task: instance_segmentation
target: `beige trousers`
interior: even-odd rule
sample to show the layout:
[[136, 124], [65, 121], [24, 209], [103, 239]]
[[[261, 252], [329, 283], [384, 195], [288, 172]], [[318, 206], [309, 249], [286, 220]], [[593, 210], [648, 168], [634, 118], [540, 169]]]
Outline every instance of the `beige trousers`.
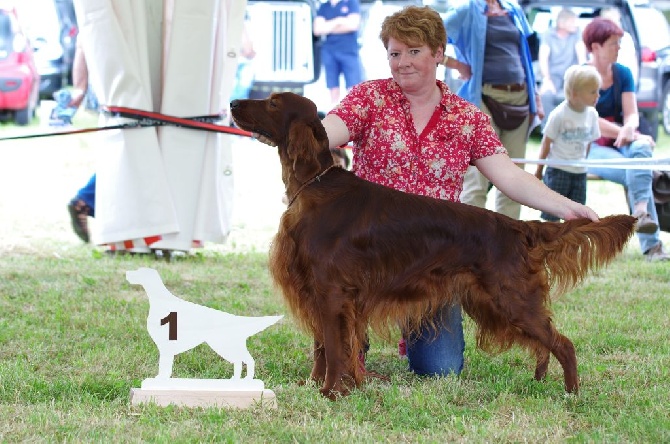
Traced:
[[[461, 202], [479, 207], [485, 208], [490, 183], [488, 179], [480, 173], [476, 167], [470, 165], [464, 178], [463, 189], [460, 196]], [[509, 131], [500, 129], [491, 118], [491, 124], [511, 158], [524, 158], [526, 151], [527, 136], [530, 119], [528, 119], [516, 129]], [[516, 105], [527, 104], [528, 98], [527, 90], [516, 92], [510, 92], [493, 89], [490, 85], [484, 84], [481, 93], [501, 102]], [[520, 204], [512, 200], [496, 189], [495, 194], [495, 211], [519, 220], [521, 208]], [[490, 116], [490, 110], [482, 103], [480, 107], [482, 111]]]

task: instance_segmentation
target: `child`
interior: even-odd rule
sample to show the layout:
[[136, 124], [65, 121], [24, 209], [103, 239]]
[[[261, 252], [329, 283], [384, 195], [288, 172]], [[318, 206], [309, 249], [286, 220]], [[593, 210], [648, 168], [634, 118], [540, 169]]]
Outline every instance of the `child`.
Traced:
[[[598, 122], [599, 117], [595, 107], [598, 100], [601, 78], [594, 66], [584, 65], [572, 65], [564, 74], [564, 90], [565, 98], [549, 115], [544, 131], [539, 158], [569, 161], [586, 159], [591, 142], [601, 137]], [[546, 184], [551, 189], [581, 204], [585, 204], [586, 198], [587, 168], [575, 166], [548, 166], [543, 178], [544, 165], [539, 164], [535, 176]], [[559, 219], [551, 214], [543, 212], [541, 218], [548, 221], [556, 221]]]

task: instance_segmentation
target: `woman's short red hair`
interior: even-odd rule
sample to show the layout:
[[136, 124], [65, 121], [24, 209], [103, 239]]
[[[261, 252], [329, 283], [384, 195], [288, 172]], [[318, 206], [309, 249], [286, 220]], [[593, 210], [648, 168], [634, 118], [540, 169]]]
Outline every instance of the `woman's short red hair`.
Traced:
[[590, 52], [594, 43], [603, 44], [613, 35], [620, 37], [624, 36], [624, 31], [614, 22], [612, 20], [600, 17], [596, 17], [583, 29], [582, 38], [587, 50]]

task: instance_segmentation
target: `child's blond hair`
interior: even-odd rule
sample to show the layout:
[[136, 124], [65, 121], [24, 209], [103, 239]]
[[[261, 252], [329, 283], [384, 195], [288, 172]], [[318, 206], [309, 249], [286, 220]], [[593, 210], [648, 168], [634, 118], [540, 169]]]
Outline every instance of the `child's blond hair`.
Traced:
[[573, 92], [581, 91], [587, 88], [600, 88], [602, 80], [600, 75], [594, 66], [590, 65], [571, 65], [566, 71], [564, 75], [564, 92], [566, 99], [571, 97]]

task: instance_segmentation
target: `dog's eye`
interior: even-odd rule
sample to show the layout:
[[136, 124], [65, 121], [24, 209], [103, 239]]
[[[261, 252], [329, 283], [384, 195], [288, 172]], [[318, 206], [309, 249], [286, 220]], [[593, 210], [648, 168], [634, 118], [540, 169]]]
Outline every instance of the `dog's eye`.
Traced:
[[277, 108], [278, 106], [278, 104], [276, 100], [275, 99], [271, 99], [273, 100], [270, 100], [269, 105], [272, 108]]

